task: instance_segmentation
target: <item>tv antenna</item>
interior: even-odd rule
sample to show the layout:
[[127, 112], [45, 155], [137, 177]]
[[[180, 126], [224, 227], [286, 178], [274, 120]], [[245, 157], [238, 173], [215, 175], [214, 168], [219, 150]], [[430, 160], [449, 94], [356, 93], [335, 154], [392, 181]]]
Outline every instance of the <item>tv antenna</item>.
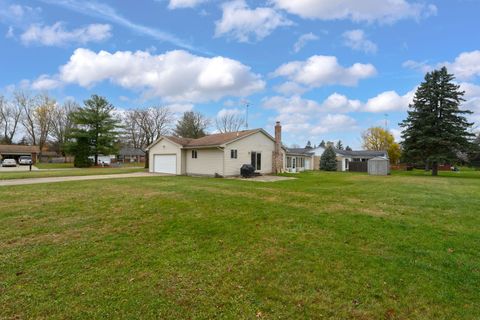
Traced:
[[248, 130], [248, 118], [250, 103], [249, 101], [244, 99], [244, 100], [241, 101], [241, 102], [246, 109], [246, 113], [245, 124], [246, 129]]
[[385, 123], [385, 131], [388, 131], [388, 115], [389, 117], [388, 113], [385, 113], [384, 115], [385, 117], [385, 121], [384, 119]]

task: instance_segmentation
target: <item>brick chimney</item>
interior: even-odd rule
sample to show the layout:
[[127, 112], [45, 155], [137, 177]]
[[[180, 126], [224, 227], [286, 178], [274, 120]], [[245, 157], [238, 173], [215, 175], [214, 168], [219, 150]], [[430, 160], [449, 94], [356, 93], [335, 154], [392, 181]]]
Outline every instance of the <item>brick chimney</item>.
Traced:
[[281, 131], [281, 125], [279, 121], [277, 121], [275, 127], [275, 144], [274, 148], [272, 166], [273, 164], [273, 173], [279, 173], [283, 172], [283, 161]]

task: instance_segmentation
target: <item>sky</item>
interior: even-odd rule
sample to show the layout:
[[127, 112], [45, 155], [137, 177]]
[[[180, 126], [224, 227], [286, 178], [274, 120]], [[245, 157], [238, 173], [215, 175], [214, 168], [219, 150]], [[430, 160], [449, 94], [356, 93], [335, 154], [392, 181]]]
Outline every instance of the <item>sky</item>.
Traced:
[[321, 140], [341, 142], [354, 148], [361, 148], [361, 133], [371, 126], [387, 126], [399, 141], [401, 132], [398, 124], [404, 119], [416, 89], [428, 71], [444, 66], [456, 76], [456, 81], [466, 93], [463, 108], [474, 111], [470, 121], [480, 124], [480, 21], [480, 0], [275, 0], [259, 1], [237, 0], [147, 0], [125, 1], [57, 0], [0, 0], [0, 94], [9, 97], [16, 90], [47, 92], [61, 102], [71, 98], [81, 102], [94, 93], [104, 96], [119, 109], [166, 106], [178, 114], [190, 110], [201, 112], [212, 119], [225, 114], [238, 114], [244, 116], [248, 105], [248, 128], [263, 128], [272, 134], [275, 121], [281, 121], [283, 128], [283, 141], [287, 145], [319, 144]]

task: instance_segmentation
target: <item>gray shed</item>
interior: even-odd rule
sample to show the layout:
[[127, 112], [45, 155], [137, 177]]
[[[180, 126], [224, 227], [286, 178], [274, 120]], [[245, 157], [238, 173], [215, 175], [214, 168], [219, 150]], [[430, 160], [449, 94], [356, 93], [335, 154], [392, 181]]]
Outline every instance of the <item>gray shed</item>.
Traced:
[[368, 161], [368, 174], [371, 175], [386, 175], [390, 174], [390, 163], [388, 158], [382, 157], [376, 157], [369, 160]]

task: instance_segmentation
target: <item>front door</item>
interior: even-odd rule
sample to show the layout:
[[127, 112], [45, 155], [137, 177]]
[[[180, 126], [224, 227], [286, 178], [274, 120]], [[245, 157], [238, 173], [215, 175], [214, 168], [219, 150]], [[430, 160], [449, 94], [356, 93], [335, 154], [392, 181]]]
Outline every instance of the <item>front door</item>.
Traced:
[[297, 163], [297, 159], [298, 158], [294, 157], [292, 159], [292, 168], [295, 173], [296, 171]]

